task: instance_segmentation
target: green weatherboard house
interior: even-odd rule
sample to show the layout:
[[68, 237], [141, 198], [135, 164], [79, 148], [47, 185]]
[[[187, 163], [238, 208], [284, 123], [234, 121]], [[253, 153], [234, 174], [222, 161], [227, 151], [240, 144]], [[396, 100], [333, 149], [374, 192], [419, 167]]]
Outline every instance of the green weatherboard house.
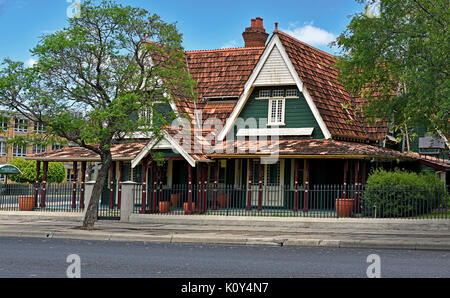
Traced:
[[[159, 210], [158, 201], [174, 200], [171, 205], [182, 208], [180, 203], [191, 202], [196, 203], [191, 212], [205, 212], [209, 208], [218, 208], [226, 196], [227, 205], [246, 210], [254, 210], [268, 207], [307, 212], [314, 207], [314, 198], [307, 193], [316, 185], [363, 185], [371, 169], [379, 167], [392, 168], [400, 166], [416, 170], [422, 167], [435, 172], [448, 183], [449, 162], [432, 157], [436, 150], [448, 153], [448, 142], [444, 135], [437, 139], [431, 138], [428, 147], [421, 140], [422, 154], [404, 151], [404, 144], [395, 138], [387, 121], [370, 124], [347, 103], [361, 100], [351, 96], [337, 80], [337, 72], [333, 67], [335, 57], [300, 41], [278, 30], [277, 25], [271, 36], [265, 31], [262, 18], [255, 18], [244, 32], [245, 48], [236, 48], [185, 52], [190, 75], [196, 80], [198, 99], [194, 102], [178, 99], [160, 109], [173, 112], [181, 119], [186, 114], [190, 116], [184, 130], [174, 125], [166, 128], [163, 139], [156, 141], [145, 135], [137, 135], [112, 147], [114, 164], [105, 190], [112, 188], [114, 195], [104, 200], [118, 200], [120, 196], [120, 183], [124, 181], [143, 183], [142, 202], [137, 208], [143, 213], [153, 213]], [[74, 162], [74, 169], [81, 169], [80, 179], [84, 179], [87, 170], [91, 179], [95, 179], [93, 165], [101, 160], [96, 154], [80, 147], [68, 147], [60, 150], [30, 155], [26, 158], [44, 162], [55, 161]], [[165, 161], [157, 163], [150, 158], [156, 151]], [[211, 190], [222, 189], [210, 196]], [[158, 193], [152, 191], [158, 187]]]

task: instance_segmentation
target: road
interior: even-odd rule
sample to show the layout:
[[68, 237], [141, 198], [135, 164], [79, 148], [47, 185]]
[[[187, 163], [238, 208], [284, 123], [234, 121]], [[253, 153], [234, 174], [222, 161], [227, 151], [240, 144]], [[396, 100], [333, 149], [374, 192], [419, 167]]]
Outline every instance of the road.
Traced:
[[324, 277], [365, 278], [368, 266], [367, 257], [372, 254], [377, 254], [380, 258], [380, 272], [382, 277], [450, 277], [450, 251], [381, 250], [377, 249], [314, 248], [298, 247], [207, 245], [168, 244], [136, 242], [124, 242], [73, 240], [42, 238], [0, 238], [0, 277], [23, 277], [40, 277], [62, 278], [66, 277], [67, 268], [73, 263], [66, 262], [69, 255], [75, 254], [80, 257], [80, 276], [88, 278], [108, 277], [191, 278], [233, 278]]

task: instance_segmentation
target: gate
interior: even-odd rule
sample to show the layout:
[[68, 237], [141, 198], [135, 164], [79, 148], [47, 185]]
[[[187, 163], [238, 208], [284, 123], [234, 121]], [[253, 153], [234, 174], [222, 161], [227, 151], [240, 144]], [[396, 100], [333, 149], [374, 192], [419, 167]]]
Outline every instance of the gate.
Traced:
[[112, 183], [105, 182], [98, 208], [98, 220], [120, 220], [120, 207], [118, 203], [117, 189], [117, 185], [116, 180]]

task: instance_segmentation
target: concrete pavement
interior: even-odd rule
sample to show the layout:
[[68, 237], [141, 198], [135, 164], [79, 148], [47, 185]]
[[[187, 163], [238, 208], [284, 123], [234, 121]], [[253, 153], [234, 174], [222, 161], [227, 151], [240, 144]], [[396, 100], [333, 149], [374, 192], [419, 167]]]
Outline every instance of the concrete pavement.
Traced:
[[87, 231], [79, 229], [81, 222], [81, 214], [77, 213], [17, 212], [0, 212], [0, 237], [39, 237], [96, 240], [184, 243], [219, 244], [298, 246], [319, 247], [375, 248], [425, 250], [450, 250], [450, 220], [426, 220], [377, 219], [295, 218], [270, 218], [203, 216], [133, 215], [127, 223], [116, 221], [103, 220], [96, 223], [94, 231]]

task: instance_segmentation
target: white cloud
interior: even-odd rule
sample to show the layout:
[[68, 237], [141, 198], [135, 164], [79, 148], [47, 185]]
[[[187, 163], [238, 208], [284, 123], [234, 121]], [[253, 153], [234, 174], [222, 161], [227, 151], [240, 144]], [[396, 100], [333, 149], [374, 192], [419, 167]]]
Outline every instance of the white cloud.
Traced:
[[229, 48], [233, 48], [237, 47], [238, 44], [236, 40], [232, 40], [228, 42], [221, 47], [223, 49]]
[[336, 35], [323, 29], [316, 27], [311, 23], [305, 25], [301, 27], [296, 27], [297, 23], [291, 23], [288, 30], [281, 30], [284, 32], [299, 40], [304, 42], [313, 46], [327, 46], [336, 39]]
[[33, 67], [37, 62], [35, 59], [31, 58], [29, 59], [25, 62], [26, 66], [31, 67]]

